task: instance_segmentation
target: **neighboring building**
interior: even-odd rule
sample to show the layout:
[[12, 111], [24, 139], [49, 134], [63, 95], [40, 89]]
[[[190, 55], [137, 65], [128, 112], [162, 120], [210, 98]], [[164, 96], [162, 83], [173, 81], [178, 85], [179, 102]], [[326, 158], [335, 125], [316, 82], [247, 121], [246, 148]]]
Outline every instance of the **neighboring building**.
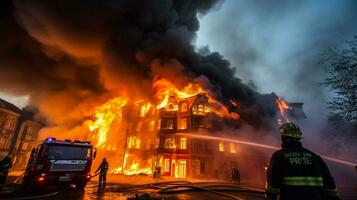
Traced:
[[0, 157], [6, 156], [9, 153], [12, 142], [15, 138], [13, 137], [16, 136], [16, 129], [19, 119], [21, 115], [21, 109], [10, 103], [1, 99], [0, 100]]
[[25, 167], [30, 156], [32, 150], [38, 143], [38, 134], [40, 130], [40, 129], [44, 127], [44, 124], [35, 120], [34, 119], [33, 113], [28, 111], [23, 110], [22, 113], [21, 120], [21, 124], [18, 128], [19, 133], [18, 135], [18, 139], [13, 143], [14, 147], [14, 151], [13, 149], [15, 155], [13, 168], [16, 169], [21, 169]]
[[32, 148], [37, 144], [38, 140], [37, 140], [39, 131], [44, 125], [44, 124], [34, 119], [34, 114], [26, 109], [20, 109], [14, 105], [0, 98], [0, 157], [10, 154], [13, 156], [13, 162], [14, 164], [12, 169], [22, 169], [26, 167], [26, 164], [31, 152]]

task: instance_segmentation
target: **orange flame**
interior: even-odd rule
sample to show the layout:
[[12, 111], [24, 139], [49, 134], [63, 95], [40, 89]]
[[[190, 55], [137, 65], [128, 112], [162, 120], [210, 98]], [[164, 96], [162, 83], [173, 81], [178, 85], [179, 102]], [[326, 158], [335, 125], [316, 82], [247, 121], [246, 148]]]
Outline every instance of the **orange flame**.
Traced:
[[[121, 98], [117, 97], [117, 98], [112, 99], [106, 103], [101, 106], [97, 107], [95, 115], [96, 119], [94, 122], [92, 121], [89, 122], [89, 130], [92, 132], [96, 131], [96, 142], [95, 146], [100, 148], [104, 148], [107, 140], [107, 136], [110, 129], [111, 125], [114, 120], [121, 120], [122, 112], [121, 114], [122, 108], [126, 105], [127, 101], [128, 100]], [[111, 147], [107, 147], [110, 148], [111, 150]]]
[[280, 118], [276, 119], [278, 120], [278, 124], [280, 125], [284, 123], [285, 122], [290, 122], [290, 121], [286, 113], [287, 110], [290, 109], [291, 109], [287, 103], [282, 99], [279, 97], [277, 97], [276, 100], [276, 102], [280, 112]]
[[192, 97], [199, 94], [203, 92], [203, 90], [198, 84], [194, 84], [190, 83], [181, 90], [180, 90], [171, 82], [165, 79], [156, 79], [153, 83], [153, 88], [157, 90], [156, 91], [155, 97], [161, 102], [157, 105], [158, 110], [164, 108], [168, 105], [170, 97], [170, 96], [174, 96], [181, 99]]
[[[111, 129], [115, 130], [114, 122], [122, 126], [120, 130], [124, 129], [125, 125], [124, 121], [122, 121], [123, 115], [123, 108], [127, 105], [129, 106], [134, 105], [138, 106], [138, 116], [140, 117], [136, 127], [135, 131], [139, 133], [142, 120], [151, 122], [149, 128], [153, 133], [155, 129], [155, 124], [159, 124], [160, 120], [155, 118], [155, 115], [148, 115], [149, 112], [156, 110], [163, 109], [171, 111], [178, 111], [179, 101], [200, 95], [208, 99], [201, 104], [195, 104], [195, 110], [192, 106], [192, 112], [197, 115], [206, 115], [210, 113], [213, 113], [220, 117], [224, 117], [237, 120], [241, 116], [235, 112], [230, 112], [226, 106], [213, 97], [197, 83], [189, 83], [181, 89], [180, 89], [173, 83], [165, 79], [155, 79], [152, 84], [155, 91], [154, 98], [159, 102], [155, 105], [150, 102], [143, 100], [129, 102], [128, 98], [118, 97], [112, 99], [102, 105], [95, 108], [95, 114], [96, 120], [89, 122], [89, 130], [93, 133], [92, 138], [96, 147], [103, 150], [115, 151], [119, 147], [116, 143], [112, 141], [112, 136]], [[125, 175], [142, 174], [152, 174], [153, 163], [152, 159], [144, 160], [134, 157], [135, 159], [131, 155], [127, 154], [132, 151], [137, 151], [142, 148], [145, 144], [140, 136], [135, 134], [127, 137], [124, 152], [122, 164], [112, 170], [111, 173], [116, 174], [120, 173]], [[187, 129], [187, 122], [182, 121], [182, 126], [178, 127], [182, 129]], [[232, 99], [231, 102], [237, 109], [239, 107], [239, 103]], [[126, 152], [126, 147], [130, 151]], [[113, 131], [117, 134], [122, 132], [117, 132]], [[188, 108], [186, 104], [186, 112]], [[154, 123], [157, 119], [158, 123]], [[149, 118], [147, 119], [141, 119], [140, 118]]]
[[[238, 113], [234, 112], [229, 112], [226, 106], [212, 97], [208, 95], [206, 91], [198, 84], [190, 83], [181, 90], [176, 87], [173, 83], [165, 79], [155, 79], [153, 83], [153, 87], [156, 91], [155, 97], [161, 102], [157, 106], [158, 109], [162, 109], [164, 108], [176, 111], [178, 110], [178, 105], [173, 105], [171, 109], [169, 105], [170, 101], [170, 97], [175, 97], [179, 99], [185, 99], [201, 94], [207, 95], [209, 104], [208, 107], [204, 107], [202, 113], [206, 113], [213, 112], [221, 117], [226, 117], [238, 120], [240, 117]], [[239, 103], [235, 101], [235, 102], [238, 107]]]

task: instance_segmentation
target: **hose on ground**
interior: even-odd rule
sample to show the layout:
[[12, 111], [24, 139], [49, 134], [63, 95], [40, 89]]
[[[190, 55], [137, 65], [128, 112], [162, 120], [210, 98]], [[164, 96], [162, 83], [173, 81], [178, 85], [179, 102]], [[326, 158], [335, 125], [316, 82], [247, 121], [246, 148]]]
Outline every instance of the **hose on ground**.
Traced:
[[[233, 195], [220, 192], [219, 192], [202, 187], [195, 185], [192, 182], [191, 184], [183, 185], [177, 185], [161, 189], [159, 192], [160, 194], [171, 193], [181, 192], [189, 190], [194, 190], [196, 189], [205, 191], [218, 195], [226, 197], [233, 199], [239, 200], [243, 200], [242, 199]], [[188, 188], [185, 190], [179, 190], [181, 191], [173, 190], [178, 188]]]
[[22, 178], [24, 177], [25, 172], [24, 172], [20, 174], [21, 175], [17, 177], [12, 183], [15, 184], [19, 184], [18, 181]]
[[58, 195], [60, 191], [57, 191], [52, 193], [41, 195], [31, 196], [25, 197], [13, 198], [16, 200], [26, 200], [37, 199], [41, 199], [50, 197]]

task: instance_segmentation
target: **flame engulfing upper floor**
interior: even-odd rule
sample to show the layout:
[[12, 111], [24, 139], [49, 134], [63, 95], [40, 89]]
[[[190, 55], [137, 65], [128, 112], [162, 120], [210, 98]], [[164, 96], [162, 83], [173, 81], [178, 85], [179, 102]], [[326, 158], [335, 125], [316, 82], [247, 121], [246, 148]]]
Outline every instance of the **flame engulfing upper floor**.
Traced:
[[[208, 91], [196, 84], [191, 83], [179, 90], [172, 82], [165, 79], [157, 79], [153, 82], [153, 86], [156, 92], [153, 98], [156, 103], [144, 100], [138, 100], [132, 101], [127, 97], [116, 97], [96, 108], [95, 120], [89, 121], [88, 126], [90, 131], [95, 133], [91, 138], [96, 141], [96, 146], [100, 148], [115, 149], [117, 145], [111, 142], [118, 140], [118, 138], [111, 138], [110, 134], [113, 130], [118, 129], [127, 131], [131, 131], [134, 126], [138, 130], [141, 130], [143, 121], [149, 121], [145, 128], [152, 132], [157, 130], [154, 126], [163, 126], [160, 116], [167, 115], [174, 115], [178, 112], [182, 113], [191, 114], [198, 116], [210, 116], [216, 119], [232, 121], [238, 122], [240, 118], [239, 111], [239, 103], [234, 100], [230, 100], [233, 108], [229, 110], [228, 107], [211, 96]], [[185, 130], [190, 123], [186, 117], [177, 121], [165, 121], [165, 125], [169, 129]], [[204, 127], [212, 127], [213, 123], [203, 122], [199, 122], [205, 124]]]
[[[187, 138], [178, 137], [176, 133], [214, 132], [218, 132], [225, 129], [237, 129], [246, 123], [241, 120], [240, 110], [241, 106], [237, 100], [231, 99], [226, 105], [217, 100], [211, 95], [209, 90], [205, 90], [198, 83], [190, 83], [180, 89], [173, 83], [165, 79], [157, 79], [153, 82], [153, 86], [156, 93], [153, 95], [152, 102], [144, 99], [136, 100], [132, 100], [128, 97], [116, 97], [96, 108], [95, 118], [88, 123], [89, 132], [89, 139], [94, 142], [99, 151], [111, 159], [115, 168], [111, 169], [112, 173], [123, 173], [128, 175], [141, 173], [148, 174], [152, 174], [154, 166], [164, 166], [162, 159], [167, 155], [178, 155], [187, 157], [188, 151], [188, 142]], [[282, 99], [276, 96], [277, 113], [276, 116], [277, 123], [289, 122], [291, 114], [294, 108]]]
[[[102, 105], [96, 108], [95, 119], [88, 121], [88, 128], [92, 132], [91, 139], [95, 141], [97, 147], [109, 150], [116, 150], [121, 140], [129, 140], [129, 146], [140, 146], [131, 138], [123, 138], [129, 132], [139, 132], [143, 129], [147, 132], [155, 133], [159, 130], [171, 129], [178, 130], [196, 129], [203, 128], [213, 130], [220, 130], [224, 128], [237, 129], [246, 122], [241, 120], [241, 105], [236, 99], [230, 99], [226, 105], [215, 99], [209, 90], [205, 90], [198, 83], [190, 83], [180, 89], [173, 83], [163, 78], [156, 78], [152, 85], [155, 91], [156, 91], [150, 101], [144, 99], [132, 100], [128, 97], [116, 97], [111, 99]], [[291, 117], [296, 117], [301, 118], [302, 108], [302, 104], [290, 104], [274, 94], [277, 108], [274, 118], [278, 124], [289, 122]], [[187, 116], [195, 116], [191, 119]]]

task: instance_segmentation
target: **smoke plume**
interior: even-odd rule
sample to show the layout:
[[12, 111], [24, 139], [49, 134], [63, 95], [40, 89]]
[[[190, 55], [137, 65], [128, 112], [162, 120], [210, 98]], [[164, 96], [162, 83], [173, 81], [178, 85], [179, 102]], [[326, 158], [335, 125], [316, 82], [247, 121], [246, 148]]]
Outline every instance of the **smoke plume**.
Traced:
[[38, 106], [42, 114], [53, 124], [60, 124], [65, 127], [75, 127], [93, 115], [93, 107], [116, 95], [126, 95], [134, 99], [141, 98], [150, 98], [153, 93], [151, 83], [156, 76], [161, 76], [182, 85], [188, 82], [198, 82], [214, 93], [214, 97], [227, 104], [230, 98], [237, 99], [241, 104], [243, 120], [253, 122], [257, 125], [267, 126], [276, 109], [273, 96], [259, 94], [234, 76], [236, 70], [217, 52], [201, 54], [196, 51], [193, 43], [199, 26], [198, 15], [202, 15], [219, 6], [221, 2], [214, 0], [201, 1], [185, 0], [176, 1], [166, 0], [122, 0], [96, 1], [92, 0], [66, 1], [49, 1], [31, 0], [27, 1], [13, 0], [5, 0], [0, 3], [0, 59], [0, 90], [15, 95], [29, 95], [31, 104]]

